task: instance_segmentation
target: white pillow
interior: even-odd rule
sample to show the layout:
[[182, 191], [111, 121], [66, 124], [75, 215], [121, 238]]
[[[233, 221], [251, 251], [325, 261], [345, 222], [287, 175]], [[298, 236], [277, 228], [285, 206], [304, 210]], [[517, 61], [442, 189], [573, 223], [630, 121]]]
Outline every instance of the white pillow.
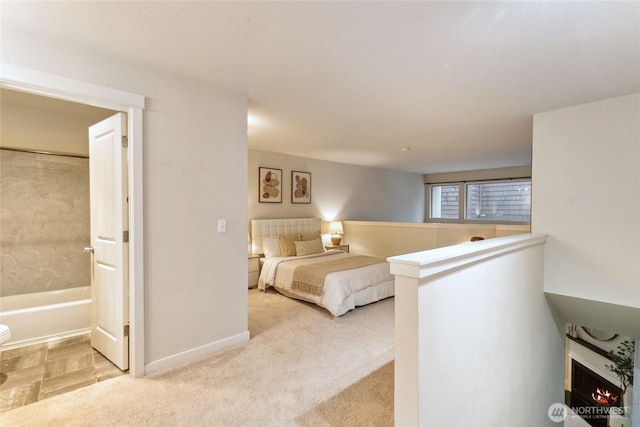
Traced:
[[310, 255], [325, 252], [325, 249], [320, 238], [312, 240], [304, 241], [296, 241], [294, 242], [296, 250], [296, 256]]
[[265, 257], [280, 257], [282, 256], [279, 239], [277, 238], [264, 238], [262, 244]]

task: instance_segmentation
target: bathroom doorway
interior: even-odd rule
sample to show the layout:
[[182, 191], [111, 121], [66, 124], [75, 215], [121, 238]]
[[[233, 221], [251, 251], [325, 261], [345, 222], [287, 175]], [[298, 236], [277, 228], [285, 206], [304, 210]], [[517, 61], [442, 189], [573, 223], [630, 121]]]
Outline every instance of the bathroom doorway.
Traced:
[[90, 244], [90, 169], [88, 127], [120, 112], [44, 97], [3, 88], [0, 92], [1, 107], [0, 114], [3, 125], [0, 147], [1, 175], [0, 190], [3, 202], [0, 206], [0, 252], [2, 256], [1, 323], [9, 324], [13, 336], [0, 350], [1, 361], [0, 382], [4, 391], [0, 400], [1, 412], [125, 374], [100, 353], [92, 348], [90, 329], [95, 299], [91, 295], [93, 255], [82, 252]]
[[0, 87], [41, 96], [48, 99], [70, 101], [77, 104], [93, 106], [126, 113], [128, 117], [127, 129], [129, 136], [127, 152], [129, 182], [128, 186], [129, 198], [129, 251], [128, 258], [130, 283], [128, 305], [129, 317], [130, 365], [129, 374], [134, 377], [144, 376], [144, 306], [143, 241], [142, 152], [142, 113], [145, 101], [143, 96], [56, 76], [6, 64], [0, 69]]
[[[125, 372], [129, 367], [128, 254], [127, 150], [126, 127], [126, 113], [119, 112], [3, 89], [2, 98], [5, 131], [2, 140], [2, 205], [0, 210], [2, 270], [2, 297], [20, 301], [35, 300], [36, 306], [23, 305], [21, 317], [4, 309], [0, 313], [3, 323], [14, 331], [8, 345], [18, 346], [82, 333], [90, 325], [92, 346]], [[54, 300], [60, 293], [78, 296], [57, 306]], [[83, 293], [71, 292], [75, 288], [89, 287], [89, 302]], [[71, 315], [78, 317], [77, 322], [70, 322]], [[86, 309], [77, 313], [78, 304]], [[59, 325], [58, 329], [51, 330], [51, 325]]]
[[[36, 293], [38, 306], [24, 306], [22, 317], [14, 315], [1, 316], [13, 331], [9, 345], [16, 346], [80, 334], [90, 325], [92, 345], [122, 370], [128, 370], [128, 272], [127, 259], [128, 239], [124, 240], [124, 229], [128, 233], [126, 130], [126, 113], [5, 89], [1, 89], [3, 133], [0, 144], [2, 164], [2, 204], [0, 208], [0, 224], [3, 229], [0, 247], [3, 263], [1, 296], [4, 301], [29, 301]], [[55, 298], [61, 294], [77, 296], [61, 304]], [[85, 302], [88, 295], [73, 288], [90, 287], [90, 302]], [[90, 310], [67, 310], [62, 307], [90, 306]], [[57, 329], [50, 329], [51, 324], [60, 325]]]

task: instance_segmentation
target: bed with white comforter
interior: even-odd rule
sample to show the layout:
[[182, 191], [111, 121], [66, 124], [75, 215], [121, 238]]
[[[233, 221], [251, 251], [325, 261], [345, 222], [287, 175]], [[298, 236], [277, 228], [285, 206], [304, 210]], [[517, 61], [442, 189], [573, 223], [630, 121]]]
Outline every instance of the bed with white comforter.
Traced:
[[375, 302], [394, 295], [394, 276], [390, 274], [389, 262], [383, 261], [369, 265], [330, 273], [326, 275], [322, 292], [318, 295], [301, 290], [292, 285], [295, 270], [298, 266], [322, 263], [354, 256], [339, 250], [331, 250], [317, 254], [300, 256], [274, 257], [264, 258], [258, 285], [263, 291], [272, 286], [279, 292], [289, 297], [314, 303], [326, 309], [335, 316], [340, 316], [356, 307]]

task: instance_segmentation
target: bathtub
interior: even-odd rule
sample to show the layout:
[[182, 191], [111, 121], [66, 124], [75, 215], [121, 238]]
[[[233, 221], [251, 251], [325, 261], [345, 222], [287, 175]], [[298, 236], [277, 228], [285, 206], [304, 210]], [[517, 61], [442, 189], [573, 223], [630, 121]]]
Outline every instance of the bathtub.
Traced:
[[7, 324], [10, 328], [12, 338], [2, 346], [2, 350], [48, 341], [53, 339], [73, 336], [90, 332], [91, 326], [91, 286], [85, 286], [61, 290], [4, 297], [0, 297], [0, 324]]

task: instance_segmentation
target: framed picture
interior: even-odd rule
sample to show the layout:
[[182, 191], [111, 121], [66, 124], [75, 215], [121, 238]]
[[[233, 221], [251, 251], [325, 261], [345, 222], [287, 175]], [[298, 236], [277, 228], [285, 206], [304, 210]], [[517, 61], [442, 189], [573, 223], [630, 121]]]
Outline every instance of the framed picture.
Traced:
[[311, 204], [311, 173], [296, 171], [291, 171], [291, 203], [304, 204]]
[[266, 203], [282, 203], [282, 170], [273, 168], [259, 167], [259, 202]]

